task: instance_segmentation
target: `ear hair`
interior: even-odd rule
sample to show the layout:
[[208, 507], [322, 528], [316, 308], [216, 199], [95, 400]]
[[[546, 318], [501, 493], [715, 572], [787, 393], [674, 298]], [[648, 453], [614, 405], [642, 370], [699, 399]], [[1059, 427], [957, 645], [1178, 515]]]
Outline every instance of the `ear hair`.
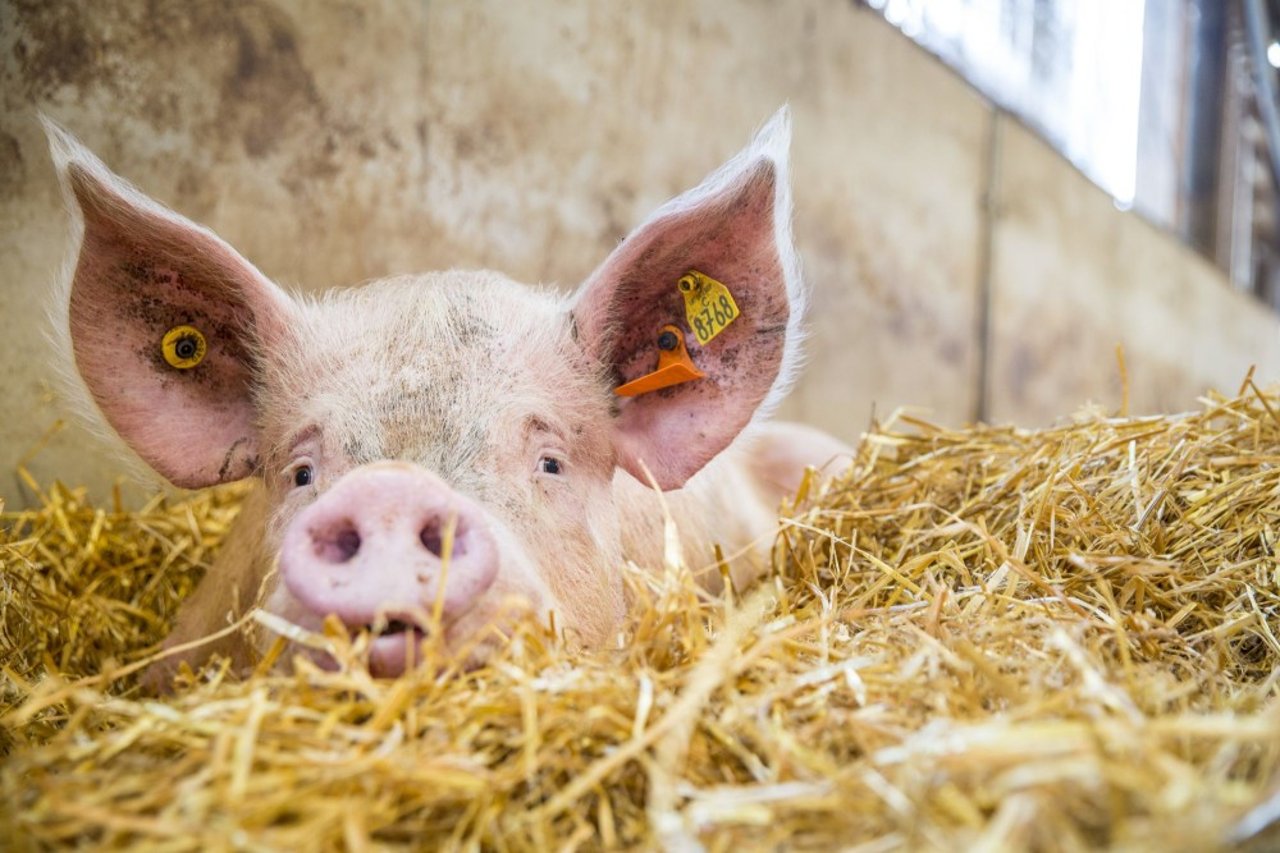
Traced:
[[[789, 152], [791, 141], [791, 115], [789, 106], [784, 104], [756, 132], [749, 144], [705, 179], [697, 187], [667, 201], [651, 214], [646, 221], [653, 222], [668, 216], [684, 215], [705, 205], [708, 200], [724, 194], [756, 163], [767, 160], [774, 169], [774, 229], [790, 312], [786, 328], [784, 349], [777, 377], [753, 416], [752, 424], [767, 420], [790, 390], [803, 367], [809, 294], [803, 278], [800, 258], [794, 247], [792, 228], [793, 207], [789, 163]], [[599, 330], [601, 340], [611, 339], [618, 333], [617, 321], [611, 321], [610, 328]], [[581, 288], [570, 297], [570, 307], [576, 307], [586, 288]], [[598, 269], [586, 281], [593, 281], [598, 275]], [[580, 320], [575, 309], [575, 321]]]
[[791, 113], [788, 105], [783, 104], [756, 132], [748, 145], [709, 176], [695, 188], [667, 201], [649, 216], [649, 221], [697, 209], [710, 199], [726, 193], [754, 163], [764, 160], [772, 164], [774, 171], [774, 231], [790, 310], [785, 337], [784, 350], [778, 376], [753, 416], [753, 423], [767, 420], [788, 393], [803, 367], [809, 292], [803, 278], [801, 260], [794, 246], [792, 230], [793, 205], [790, 177]]
[[107, 423], [75, 365], [70, 323], [70, 295], [85, 234], [85, 218], [70, 183], [69, 170], [73, 163], [101, 181], [109, 183], [122, 194], [141, 205], [158, 206], [143, 194], [116, 176], [84, 145], [42, 111], [37, 117], [46, 135], [61, 192], [62, 203], [68, 225], [66, 248], [45, 302], [46, 325], [44, 335], [53, 355], [50, 361], [57, 393], [74, 419], [95, 441], [118, 457], [127, 476], [149, 488], [172, 487], [133, 450]]
[[[258, 463], [253, 387], [260, 370], [264, 347], [286, 335], [296, 316], [291, 299], [216, 234], [145, 196], [116, 175], [64, 130], [42, 117], [71, 222], [71, 248], [50, 309], [54, 342], [64, 360], [60, 372], [78, 380], [64, 385], [83, 412], [88, 398], [102, 419], [92, 423], [97, 433], [107, 424], [141, 460], [174, 484], [202, 486], [247, 476]], [[160, 356], [162, 334], [197, 320], [216, 332], [196, 363], [181, 366]]]
[[677, 282], [691, 272], [700, 272], [728, 292], [719, 297], [727, 308], [730, 294], [740, 310], [729, 323], [691, 344], [691, 353], [703, 376], [697, 382], [669, 387], [648, 395], [632, 396], [620, 404], [614, 430], [620, 466], [639, 478], [643, 458], [664, 489], [678, 488], [753, 423], [768, 416], [786, 392], [798, 370], [806, 295], [791, 234], [791, 201], [788, 164], [789, 114], [785, 106], [759, 131], [748, 146], [693, 189], [659, 207], [612, 252], [579, 289], [570, 303], [585, 351], [612, 373], [612, 383], [634, 382], [651, 369], [656, 336], [664, 324], [689, 325], [696, 337], [708, 334], [703, 320], [695, 320]]

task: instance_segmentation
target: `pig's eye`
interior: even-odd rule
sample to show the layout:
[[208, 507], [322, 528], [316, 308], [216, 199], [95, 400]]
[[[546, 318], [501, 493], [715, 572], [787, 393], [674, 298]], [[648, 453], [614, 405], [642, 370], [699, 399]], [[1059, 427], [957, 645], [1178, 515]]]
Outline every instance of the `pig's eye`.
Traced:
[[293, 482], [296, 487], [303, 487], [311, 485], [313, 481], [313, 468], [309, 465], [302, 465], [295, 470], [293, 476]]
[[539, 466], [541, 472], [546, 474], [557, 475], [562, 472], [562, 463], [557, 458], [549, 456], [543, 456], [540, 461]]

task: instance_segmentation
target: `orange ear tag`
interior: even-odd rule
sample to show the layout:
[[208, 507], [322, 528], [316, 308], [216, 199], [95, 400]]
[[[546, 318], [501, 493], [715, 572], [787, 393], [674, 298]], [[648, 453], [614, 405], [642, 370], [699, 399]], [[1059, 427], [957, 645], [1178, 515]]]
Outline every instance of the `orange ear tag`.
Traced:
[[675, 325], [665, 325], [658, 336], [658, 365], [656, 370], [616, 388], [614, 394], [621, 396], [631, 397], [706, 377], [704, 373], [695, 366], [687, 351], [681, 331]]

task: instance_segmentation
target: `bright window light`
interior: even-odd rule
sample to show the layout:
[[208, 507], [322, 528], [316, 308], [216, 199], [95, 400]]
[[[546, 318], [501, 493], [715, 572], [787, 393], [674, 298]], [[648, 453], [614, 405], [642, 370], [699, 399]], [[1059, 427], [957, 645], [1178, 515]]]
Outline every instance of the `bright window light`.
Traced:
[[[1034, 4], [991, 0], [874, 0], [871, 5], [883, 8], [886, 19], [960, 72], [991, 99], [1035, 126], [1066, 156], [1125, 207], [1132, 205], [1136, 184], [1139, 107], [1143, 50], [1145, 0], [1043, 0]], [[1276, 60], [1280, 60], [1280, 45], [1274, 45]]]

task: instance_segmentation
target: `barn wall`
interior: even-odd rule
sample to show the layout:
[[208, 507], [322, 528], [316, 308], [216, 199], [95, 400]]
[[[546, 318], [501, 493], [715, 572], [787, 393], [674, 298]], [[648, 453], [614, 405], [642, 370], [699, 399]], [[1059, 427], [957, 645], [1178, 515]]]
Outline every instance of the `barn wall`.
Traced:
[[[814, 293], [810, 367], [784, 411], [853, 439], [870, 417], [909, 403], [955, 424], [979, 413], [982, 293], [993, 292], [988, 402], [992, 416], [1032, 423], [1052, 420], [1091, 398], [1115, 402], [1110, 362], [1116, 337], [1126, 340], [1134, 382], [1160, 389], [1137, 400], [1147, 407], [1188, 407], [1204, 382], [1234, 382], [1251, 360], [1276, 365], [1274, 316], [1231, 295], [1214, 270], [1132, 216], [1121, 214], [1078, 174], [875, 15], [845, 0], [656, 2], [623, 6], [570, 0], [539, 3], [279, 0], [139, 4], [130, 0], [0, 0], [0, 381], [10, 407], [0, 424], [0, 493], [12, 507], [30, 499], [12, 473], [62, 414], [43, 330], [43, 300], [65, 249], [65, 222], [35, 111], [52, 115], [143, 191], [220, 233], [271, 276], [297, 290], [314, 290], [392, 273], [453, 266], [496, 268], [525, 281], [574, 285], [650, 210], [724, 161], [784, 101], [794, 109], [796, 234]], [[72, 422], [27, 462], [37, 479], [85, 483], [102, 496], [120, 470], [119, 460]], [[1134, 331], [1111, 301], [1130, 311], [1156, 298], [1172, 332]], [[1070, 362], [1057, 362], [1043, 311], [1053, 312], [1054, 329], [1078, 328]], [[1179, 360], [1181, 338], [1194, 335], [1203, 358]], [[998, 188], [997, 216], [987, 220], [988, 187]]]
[[1122, 347], [1129, 380], [1129, 406], [1133, 414], [1178, 411], [1193, 407], [1197, 394], [1210, 387], [1234, 394], [1252, 364], [1263, 381], [1280, 380], [1280, 319], [1250, 297], [1232, 290], [1224, 273], [1194, 251], [1137, 216], [1116, 209], [1110, 198], [1062, 161], [1044, 142], [1011, 120], [1002, 121], [999, 137], [992, 275], [989, 419], [1039, 424], [1070, 413], [1072, 406], [1094, 401], [1114, 410], [1123, 403], [1116, 347]]

